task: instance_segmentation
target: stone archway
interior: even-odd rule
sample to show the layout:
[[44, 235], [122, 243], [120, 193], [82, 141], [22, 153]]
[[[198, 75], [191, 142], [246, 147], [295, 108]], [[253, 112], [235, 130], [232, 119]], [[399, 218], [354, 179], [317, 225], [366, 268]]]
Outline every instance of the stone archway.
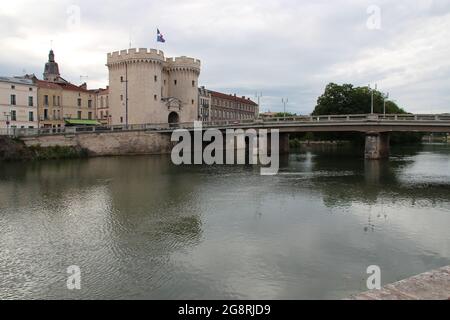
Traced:
[[179, 117], [178, 113], [174, 112], [170, 112], [169, 116], [168, 117], [168, 123], [171, 124], [175, 124], [179, 123]]

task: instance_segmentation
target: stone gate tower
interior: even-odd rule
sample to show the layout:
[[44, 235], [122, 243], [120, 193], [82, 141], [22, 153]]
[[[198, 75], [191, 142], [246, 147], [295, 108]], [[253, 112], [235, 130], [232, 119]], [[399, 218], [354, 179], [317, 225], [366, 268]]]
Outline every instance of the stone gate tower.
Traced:
[[192, 58], [185, 57], [165, 58], [163, 52], [153, 49], [143, 48], [124, 50], [107, 54], [107, 66], [109, 70], [110, 112], [112, 119], [112, 124], [134, 124], [180, 122], [190, 122], [197, 119], [198, 94], [198, 79], [200, 72], [200, 61]]

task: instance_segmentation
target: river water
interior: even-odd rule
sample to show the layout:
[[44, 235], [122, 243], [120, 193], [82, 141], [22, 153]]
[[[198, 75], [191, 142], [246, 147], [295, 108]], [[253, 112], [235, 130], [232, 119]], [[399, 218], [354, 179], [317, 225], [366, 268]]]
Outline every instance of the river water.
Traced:
[[[0, 163], [0, 299], [120, 299], [339, 299], [366, 290], [367, 266], [380, 266], [382, 285], [423, 272], [450, 264], [450, 144], [429, 144], [415, 147], [393, 148], [389, 161], [364, 161], [360, 149], [323, 147], [300, 150], [283, 159], [280, 174], [272, 177], [260, 176], [258, 166], [173, 166], [168, 156], [136, 156], [28, 163]], [[68, 266], [79, 265], [81, 272], [81, 290], [67, 290]]]

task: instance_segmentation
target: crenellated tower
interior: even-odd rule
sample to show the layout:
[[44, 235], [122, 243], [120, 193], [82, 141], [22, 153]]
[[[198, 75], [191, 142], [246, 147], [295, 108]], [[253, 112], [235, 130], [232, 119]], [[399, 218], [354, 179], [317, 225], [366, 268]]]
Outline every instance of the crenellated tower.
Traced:
[[126, 124], [128, 118], [128, 124], [182, 122], [195, 121], [197, 113], [197, 95], [198, 79], [200, 72], [200, 61], [192, 58], [184, 57], [166, 59], [163, 52], [153, 49], [140, 48], [119, 51], [107, 54], [107, 66], [109, 70], [110, 106], [110, 111], [112, 118], [112, 124]]
[[168, 92], [168, 96], [181, 100], [183, 111], [181, 118], [181, 122], [189, 122], [197, 119], [198, 107], [198, 80], [200, 73], [200, 60], [183, 56], [182, 57], [170, 58], [166, 59], [166, 62], [164, 70], [167, 74], [169, 81]]

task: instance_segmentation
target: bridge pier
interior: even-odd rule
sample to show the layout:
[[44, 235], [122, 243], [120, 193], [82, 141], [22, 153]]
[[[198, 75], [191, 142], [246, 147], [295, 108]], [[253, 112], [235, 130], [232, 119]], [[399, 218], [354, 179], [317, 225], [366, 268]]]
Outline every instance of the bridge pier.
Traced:
[[288, 154], [289, 152], [289, 134], [287, 133], [280, 133], [279, 136], [279, 153], [282, 154]]
[[389, 133], [384, 132], [382, 133], [367, 133], [365, 140], [365, 158], [369, 160], [375, 160], [387, 158], [389, 157]]

